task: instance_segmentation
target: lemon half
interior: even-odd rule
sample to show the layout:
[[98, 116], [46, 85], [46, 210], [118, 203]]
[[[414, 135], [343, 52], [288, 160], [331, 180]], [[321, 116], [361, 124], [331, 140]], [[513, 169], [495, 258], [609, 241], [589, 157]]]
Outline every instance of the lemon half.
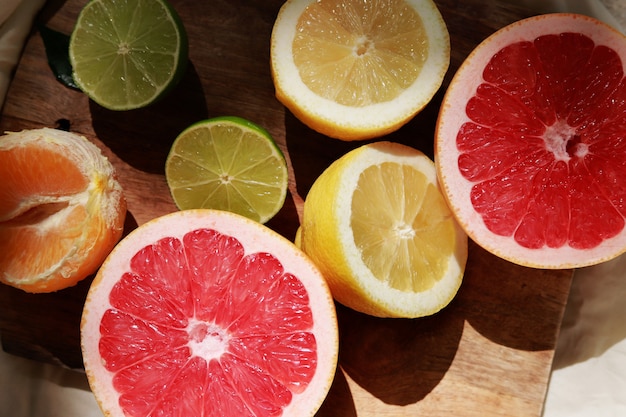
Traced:
[[302, 223], [297, 239], [301, 247], [316, 263], [328, 281], [334, 297], [337, 301], [357, 311], [380, 317], [418, 317], [434, 314], [450, 303], [460, 287], [466, 264], [468, 238], [451, 213], [437, 183], [435, 166], [431, 159], [418, 150], [397, 143], [380, 142], [364, 145], [349, 152], [329, 166], [314, 183], [305, 200]]

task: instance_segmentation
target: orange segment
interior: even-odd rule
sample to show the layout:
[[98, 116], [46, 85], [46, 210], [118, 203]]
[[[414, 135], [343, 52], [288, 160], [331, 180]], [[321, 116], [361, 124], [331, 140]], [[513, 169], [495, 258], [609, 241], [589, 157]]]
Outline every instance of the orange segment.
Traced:
[[72, 194], [84, 190], [87, 185], [87, 180], [75, 164], [62, 153], [63, 149], [56, 149], [52, 147], [43, 148], [38, 144], [30, 144], [17, 148], [0, 150], [0, 178], [7, 179], [0, 191], [0, 214], [23, 212], [40, 203], [34, 199], [48, 198], [53, 199], [64, 194]]
[[114, 177], [113, 168], [96, 146], [84, 138], [70, 133], [49, 129], [40, 129], [7, 134], [0, 139], [0, 181], [3, 185], [0, 192], [0, 280], [5, 283], [30, 292], [50, 292], [70, 286], [94, 272], [99, 265], [121, 236], [126, 210], [121, 188]]

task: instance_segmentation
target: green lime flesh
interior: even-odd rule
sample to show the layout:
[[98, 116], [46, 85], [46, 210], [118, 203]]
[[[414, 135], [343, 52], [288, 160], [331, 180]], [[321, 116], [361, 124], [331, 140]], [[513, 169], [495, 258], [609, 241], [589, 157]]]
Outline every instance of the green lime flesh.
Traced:
[[285, 157], [269, 133], [259, 126], [242, 118], [225, 116], [206, 120], [194, 124], [182, 132], [175, 140], [166, 161], [165, 172], [168, 185], [175, 203], [179, 209], [209, 208], [234, 212], [264, 224], [273, 217], [284, 205], [288, 187], [288, 170]]
[[70, 38], [69, 54], [75, 82], [93, 101], [110, 110], [130, 110], [144, 107], [158, 100], [174, 87], [184, 74], [188, 59], [188, 45], [186, 32], [182, 22], [176, 12], [166, 0], [92, 0], [81, 10]]

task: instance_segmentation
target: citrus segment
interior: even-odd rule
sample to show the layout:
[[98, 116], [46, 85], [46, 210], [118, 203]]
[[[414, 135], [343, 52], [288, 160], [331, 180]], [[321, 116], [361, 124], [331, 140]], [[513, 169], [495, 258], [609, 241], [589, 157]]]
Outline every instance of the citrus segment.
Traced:
[[10, 133], [0, 137], [0, 242], [0, 281], [29, 292], [50, 292], [72, 286], [95, 271], [121, 237], [126, 211], [126, 203], [112, 166], [96, 146], [81, 136], [58, 130], [43, 128]]
[[230, 211], [264, 223], [274, 216], [282, 207], [286, 197], [288, 185], [288, 168], [283, 154], [268, 132], [256, 124], [238, 117], [218, 117], [196, 123], [185, 130], [177, 137], [166, 160], [165, 174], [173, 198], [179, 209], [210, 208]]
[[99, 271], [88, 293], [81, 324], [81, 340], [86, 372], [95, 396], [106, 415], [117, 416], [179, 415], [258, 416], [313, 416], [324, 399], [334, 378], [338, 349], [338, 332], [333, 300], [323, 278], [313, 263], [290, 242], [261, 224], [230, 212], [200, 209], [181, 211], [152, 220], [133, 231], [116, 246]]
[[511, 261], [524, 265], [546, 268], [565, 268], [589, 265], [611, 259], [626, 250], [625, 211], [622, 202], [626, 197], [626, 155], [623, 144], [624, 134], [623, 117], [626, 92], [623, 64], [626, 60], [626, 37], [593, 18], [568, 14], [554, 14], [535, 17], [518, 22], [497, 32], [477, 47], [460, 68], [445, 96], [437, 125], [436, 142], [436, 158], [443, 187], [453, 210], [470, 236], [487, 249]]
[[278, 99], [306, 124], [324, 134], [344, 140], [360, 140], [384, 135], [398, 129], [428, 104], [441, 85], [449, 63], [450, 44], [446, 26], [435, 4], [429, 0], [387, 0], [342, 2], [337, 0], [290, 0], [283, 5], [274, 24], [271, 41], [271, 69]]
[[298, 233], [298, 241], [302, 248], [318, 266], [328, 281], [333, 295], [338, 302], [359, 311], [380, 317], [416, 317], [434, 314], [450, 302], [460, 287], [467, 257], [467, 238], [456, 222], [439, 190], [433, 162], [421, 152], [406, 146], [389, 142], [379, 142], [362, 146], [349, 152], [329, 166], [315, 181], [305, 200], [302, 224]]
[[70, 39], [69, 53], [75, 82], [88, 96], [103, 107], [113, 110], [130, 110], [146, 106], [154, 102], [175, 86], [184, 73], [188, 57], [188, 48], [185, 28], [176, 12], [166, 0], [127, 0], [122, 2], [113, 0], [91, 0], [80, 12]]

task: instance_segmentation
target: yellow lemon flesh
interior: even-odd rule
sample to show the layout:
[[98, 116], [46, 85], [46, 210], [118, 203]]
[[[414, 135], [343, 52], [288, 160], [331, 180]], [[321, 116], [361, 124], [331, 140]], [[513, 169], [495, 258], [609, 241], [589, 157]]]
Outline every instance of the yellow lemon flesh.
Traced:
[[467, 237], [455, 220], [437, 184], [435, 166], [429, 158], [418, 150], [397, 143], [379, 142], [362, 146], [348, 153], [329, 166], [314, 183], [305, 200], [302, 223], [298, 235], [298, 241], [303, 250], [314, 260], [328, 281], [333, 295], [338, 302], [363, 313], [383, 317], [419, 317], [434, 314], [450, 303], [460, 287], [467, 258]]
[[428, 104], [441, 85], [450, 61], [450, 43], [447, 28], [435, 4], [430, 0], [361, 0], [346, 2], [338, 0], [289, 0], [282, 6], [274, 25], [271, 41], [271, 67], [277, 98], [296, 116], [311, 128], [331, 137], [346, 140], [359, 140], [382, 136], [399, 128]]

